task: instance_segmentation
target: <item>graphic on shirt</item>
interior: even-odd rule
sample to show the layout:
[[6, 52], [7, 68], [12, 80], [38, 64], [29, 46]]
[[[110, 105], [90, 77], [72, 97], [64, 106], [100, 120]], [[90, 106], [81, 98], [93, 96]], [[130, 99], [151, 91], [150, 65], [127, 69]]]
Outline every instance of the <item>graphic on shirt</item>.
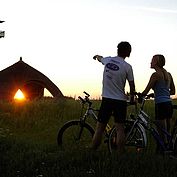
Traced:
[[106, 66], [107, 68], [114, 71], [118, 71], [119, 70], [119, 66], [115, 65], [117, 64], [111, 63], [107, 63]]

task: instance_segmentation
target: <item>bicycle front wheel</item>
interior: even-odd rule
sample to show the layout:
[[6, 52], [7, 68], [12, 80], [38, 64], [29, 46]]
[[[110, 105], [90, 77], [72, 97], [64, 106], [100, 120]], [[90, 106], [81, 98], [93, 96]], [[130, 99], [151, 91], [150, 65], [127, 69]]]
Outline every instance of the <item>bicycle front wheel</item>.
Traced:
[[[131, 152], [138, 152], [145, 148], [147, 143], [146, 133], [145, 132], [143, 128], [138, 124], [135, 125], [134, 124], [134, 121], [127, 120], [125, 124], [125, 126], [126, 142], [125, 147], [126, 151]], [[117, 131], [115, 126], [111, 131], [109, 135], [108, 146], [108, 148], [111, 153], [115, 150], [117, 149], [116, 141], [117, 137]], [[134, 126], [134, 128], [132, 128], [133, 126], [133, 124]]]
[[87, 123], [81, 123], [81, 121], [79, 120], [73, 120], [64, 124], [62, 128], [60, 129], [58, 133], [57, 140], [58, 145], [63, 149], [61, 150], [66, 150], [70, 151], [75, 150], [84, 149], [89, 147], [91, 143], [93, 135], [94, 135], [94, 130], [91, 125], [90, 125]]

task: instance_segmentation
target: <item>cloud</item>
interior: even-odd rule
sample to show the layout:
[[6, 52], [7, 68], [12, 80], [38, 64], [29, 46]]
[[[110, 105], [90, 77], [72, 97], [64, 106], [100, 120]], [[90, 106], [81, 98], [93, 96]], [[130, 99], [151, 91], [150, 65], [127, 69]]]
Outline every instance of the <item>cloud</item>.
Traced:
[[166, 13], [177, 14], [177, 10], [169, 9], [162, 8], [148, 7], [139, 6], [134, 8], [137, 8], [135, 9], [148, 11], [154, 12], [161, 13]]

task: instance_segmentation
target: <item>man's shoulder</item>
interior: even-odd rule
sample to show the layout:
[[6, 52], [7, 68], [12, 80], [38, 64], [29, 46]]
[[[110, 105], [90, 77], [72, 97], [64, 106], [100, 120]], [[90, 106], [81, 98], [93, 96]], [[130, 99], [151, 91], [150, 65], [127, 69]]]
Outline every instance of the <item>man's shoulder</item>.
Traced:
[[131, 64], [124, 60], [123, 62], [126, 67], [131, 68], [132, 68]]
[[109, 62], [117, 64], [115, 63], [119, 64], [124, 65], [127, 67], [133, 67], [126, 61], [124, 61], [126, 60], [118, 56], [111, 57], [113, 56], [110, 56], [102, 58], [102, 63], [109, 63]]

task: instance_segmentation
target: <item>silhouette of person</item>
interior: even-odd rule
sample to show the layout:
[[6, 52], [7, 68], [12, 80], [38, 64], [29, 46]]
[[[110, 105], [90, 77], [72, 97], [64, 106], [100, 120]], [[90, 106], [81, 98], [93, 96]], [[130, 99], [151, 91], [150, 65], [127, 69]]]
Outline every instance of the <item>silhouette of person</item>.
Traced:
[[[168, 131], [170, 131], [171, 120], [173, 112], [172, 102], [170, 96], [175, 94], [175, 86], [173, 80], [172, 75], [163, 68], [163, 67], [165, 64], [165, 58], [163, 55], [160, 54], [154, 55], [151, 61], [151, 68], [154, 69], [155, 69], [155, 71], [151, 76], [149, 81], [145, 89], [142, 93], [142, 95], [147, 95], [151, 88], [152, 89], [154, 90], [155, 108], [155, 119], [157, 124]], [[165, 141], [165, 137], [163, 135], [161, 131], [161, 129], [158, 129], [159, 132], [164, 141]]]
[[97, 60], [103, 64], [104, 66], [103, 78], [102, 93], [102, 100], [99, 113], [98, 116], [98, 120], [95, 133], [93, 137], [92, 144], [92, 149], [97, 149], [101, 143], [102, 139], [102, 136], [108, 122], [112, 114], [114, 116], [114, 120], [117, 132], [117, 136], [116, 140], [117, 150], [121, 152], [124, 150], [125, 138], [124, 127], [124, 123], [126, 118], [127, 106], [127, 96], [125, 93], [125, 88], [126, 80], [128, 80], [130, 88], [130, 91], [132, 102], [134, 97], [133, 94], [135, 90], [134, 78], [132, 66], [125, 61], [125, 58], [130, 56], [131, 50], [131, 46], [128, 42], [124, 41], [118, 44], [117, 49], [117, 56], [113, 57], [105, 57], [105, 58], [99, 55], [95, 55], [93, 58]]

